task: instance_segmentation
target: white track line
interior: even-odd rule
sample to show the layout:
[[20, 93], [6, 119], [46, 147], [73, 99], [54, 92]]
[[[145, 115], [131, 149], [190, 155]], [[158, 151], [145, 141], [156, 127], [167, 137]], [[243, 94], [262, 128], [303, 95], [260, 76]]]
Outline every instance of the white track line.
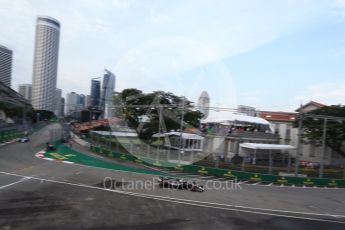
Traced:
[[202, 176], [198, 178], [202, 179], [205, 179], [216, 178], [213, 176]]
[[0, 187], [0, 189], [3, 189], [19, 183], [26, 181], [30, 179], [30, 177], [24, 177], [18, 181], [5, 185]]
[[[308, 220], [324, 222], [328, 222], [345, 224], [344, 221], [331, 220], [325, 219], [319, 219], [310, 217], [294, 216], [290, 214], [296, 214], [314, 216], [321, 216], [330, 218], [345, 218], [345, 215], [316, 213], [300, 212], [289, 211], [285, 210], [267, 209], [251, 207], [233, 205], [229, 204], [223, 204], [184, 199], [168, 197], [138, 193], [129, 192], [125, 191], [113, 190], [81, 184], [76, 184], [68, 182], [59, 181], [34, 177], [28, 177], [23, 175], [11, 173], [0, 171], [1, 174], [9, 175], [26, 178], [37, 180], [73, 186], [93, 189], [105, 191], [112, 192], [120, 194], [146, 198], [155, 200], [159, 200], [167, 202], [180, 203], [180, 204], [211, 208], [232, 211], [242, 212], [262, 215], [275, 216], [287, 218]], [[291, 215], [279, 214], [276, 213], [287, 213]]]

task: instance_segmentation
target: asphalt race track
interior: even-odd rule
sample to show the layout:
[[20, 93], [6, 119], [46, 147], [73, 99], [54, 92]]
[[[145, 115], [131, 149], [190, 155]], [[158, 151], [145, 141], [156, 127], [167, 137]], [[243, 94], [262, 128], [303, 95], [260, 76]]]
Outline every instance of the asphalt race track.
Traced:
[[335, 229], [345, 229], [345, 189], [329, 189], [256, 186], [243, 184], [237, 184], [226, 182], [213, 184], [203, 183], [209, 188], [203, 193], [195, 193], [185, 190], [162, 189], [157, 186], [154, 176], [71, 164], [58, 163], [37, 158], [35, 154], [44, 148], [48, 138], [49, 129], [59, 126], [55, 123], [33, 134], [29, 143], [14, 143], [0, 147], [0, 229], [180, 229]]

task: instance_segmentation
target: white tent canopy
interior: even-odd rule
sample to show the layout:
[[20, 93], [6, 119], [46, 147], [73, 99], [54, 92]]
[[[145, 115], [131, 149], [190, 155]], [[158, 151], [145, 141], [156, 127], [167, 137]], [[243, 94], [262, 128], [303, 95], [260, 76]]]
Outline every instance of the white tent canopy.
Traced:
[[103, 131], [91, 131], [91, 133], [95, 133], [104, 136], [102, 135], [107, 136], [125, 137], [138, 137], [137, 133], [133, 132], [119, 132]]
[[295, 150], [296, 148], [296, 147], [289, 145], [285, 145], [271, 144], [267, 144], [249, 143], [243, 143], [239, 146], [243, 148], [253, 149], [272, 150]]
[[[266, 155], [265, 151], [259, 151], [262, 150], [268, 150], [267, 154], [269, 158], [269, 174], [272, 174], [273, 163], [273, 159], [274, 157], [272, 154], [272, 150], [278, 151], [277, 150], [283, 151], [287, 151], [288, 165], [288, 172], [290, 172], [291, 162], [291, 155], [288, 150], [296, 150], [296, 147], [289, 145], [270, 144], [252, 143], [243, 143], [241, 144], [240, 145], [240, 151], [239, 155], [243, 157], [242, 164], [242, 171], [244, 171], [245, 158], [250, 156], [250, 159], [251, 163], [255, 165], [256, 164], [257, 152], [260, 152], [260, 156], [264, 153]], [[252, 153], [241, 151], [244, 149], [249, 149], [253, 150]]]
[[[192, 139], [201, 140], [205, 139], [203, 137], [196, 134], [186, 133], [182, 133], [182, 137], [184, 139]], [[157, 133], [152, 136], [153, 137], [158, 137], [175, 136], [180, 136], [181, 134], [180, 132], [168, 132], [166, 133]]]
[[266, 120], [258, 117], [254, 117], [241, 114], [237, 114], [232, 112], [226, 111], [211, 111], [210, 110], [209, 115], [206, 119], [201, 121], [203, 123], [220, 123], [239, 122], [253, 123], [257, 124], [268, 125], [271, 124]]

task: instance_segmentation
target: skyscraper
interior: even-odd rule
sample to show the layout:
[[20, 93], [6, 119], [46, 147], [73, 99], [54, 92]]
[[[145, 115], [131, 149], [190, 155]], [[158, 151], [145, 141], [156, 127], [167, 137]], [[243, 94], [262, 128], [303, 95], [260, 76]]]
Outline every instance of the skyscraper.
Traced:
[[31, 102], [32, 92], [32, 85], [30, 84], [20, 84], [18, 88], [18, 90], [19, 94], [20, 94], [26, 99]]
[[61, 106], [62, 90], [60, 89], [56, 89], [55, 94], [55, 98], [54, 107], [55, 105], [54, 114], [59, 117], [61, 117], [62, 116], [61, 111]]
[[12, 69], [12, 59], [13, 59], [12, 55], [12, 51], [7, 48], [8, 47], [2, 46], [0, 44], [0, 82], [4, 83], [6, 86], [11, 87]]
[[67, 99], [66, 110], [66, 114], [69, 115], [70, 115], [75, 112], [79, 112], [83, 109], [85, 108], [85, 95], [81, 94], [78, 94], [74, 92], [70, 92], [72, 93], [68, 93], [66, 99]]
[[78, 101], [79, 99], [78, 104], [80, 104], [83, 110], [85, 107], [85, 98], [86, 98], [84, 94], [80, 94], [78, 99]]
[[113, 97], [114, 90], [115, 86], [115, 75], [111, 72], [109, 70], [105, 69], [105, 73], [103, 77], [102, 91], [101, 102], [101, 109], [102, 109], [104, 113], [103, 117], [106, 118], [112, 117]]
[[66, 111], [66, 115], [69, 115], [78, 110], [79, 100], [79, 95], [74, 92], [70, 92], [72, 93], [67, 94], [66, 100], [67, 98]]
[[97, 108], [98, 110], [100, 103], [100, 97], [101, 89], [101, 85], [100, 81], [96, 80], [91, 80], [91, 106]]
[[90, 95], [86, 95], [85, 98], [85, 108], [89, 108], [87, 107], [91, 106], [91, 96]]
[[200, 112], [204, 114], [204, 119], [208, 117], [209, 113], [210, 99], [208, 93], [205, 91], [203, 91], [200, 96], [198, 100], [197, 107], [197, 108]]
[[55, 108], [54, 102], [55, 102], [56, 85], [57, 79], [58, 55], [59, 47], [60, 23], [56, 19], [46, 16], [40, 16], [37, 18], [36, 29], [35, 45], [34, 58], [33, 75], [32, 86], [32, 106], [36, 109], [48, 110], [54, 112]]
[[61, 117], [63, 117], [65, 113], [64, 111], [66, 110], [64, 110], [65, 106], [65, 98], [61, 97], [61, 103], [60, 101], [61, 108], [60, 109]]

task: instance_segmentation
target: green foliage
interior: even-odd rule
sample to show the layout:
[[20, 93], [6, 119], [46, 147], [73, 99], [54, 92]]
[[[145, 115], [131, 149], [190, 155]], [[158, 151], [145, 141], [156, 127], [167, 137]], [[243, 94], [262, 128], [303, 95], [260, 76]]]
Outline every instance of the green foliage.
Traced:
[[54, 113], [50, 111], [46, 110], [34, 110], [34, 115], [36, 118], [38, 113], [39, 115], [39, 119], [41, 120], [45, 120], [45, 119], [49, 120], [53, 118], [54, 117], [55, 117]]
[[[140, 137], [145, 138], [150, 138], [153, 134], [158, 132], [159, 126], [159, 117], [161, 112], [162, 115], [161, 131], [179, 130], [182, 113], [184, 113], [184, 127], [199, 127], [202, 114], [198, 111], [193, 110], [191, 103], [191, 101], [175, 95], [173, 93], [161, 91], [155, 91], [151, 93], [144, 93], [140, 90], [131, 88], [130, 89], [126, 89], [114, 97], [114, 103], [116, 108], [115, 116], [124, 118], [130, 127], [137, 129]], [[146, 117], [146, 121], [141, 120]]]
[[3, 110], [5, 113], [7, 117], [14, 118], [21, 118], [23, 115], [23, 108], [19, 106], [15, 106], [4, 102], [0, 102], [0, 110]]
[[[326, 145], [343, 156], [345, 157], [345, 121], [335, 120], [328, 120], [327, 122]], [[322, 142], [324, 123], [324, 119], [319, 119], [321, 118], [316, 119], [311, 117], [304, 117], [303, 122], [303, 141], [306, 143], [313, 143], [317, 145], [317, 146], [321, 146]], [[345, 118], [345, 106], [337, 105], [332, 105], [334, 106], [325, 107], [312, 111], [306, 114], [324, 115], [329, 116], [340, 117]], [[298, 124], [299, 120], [296, 120], [295, 127]]]

